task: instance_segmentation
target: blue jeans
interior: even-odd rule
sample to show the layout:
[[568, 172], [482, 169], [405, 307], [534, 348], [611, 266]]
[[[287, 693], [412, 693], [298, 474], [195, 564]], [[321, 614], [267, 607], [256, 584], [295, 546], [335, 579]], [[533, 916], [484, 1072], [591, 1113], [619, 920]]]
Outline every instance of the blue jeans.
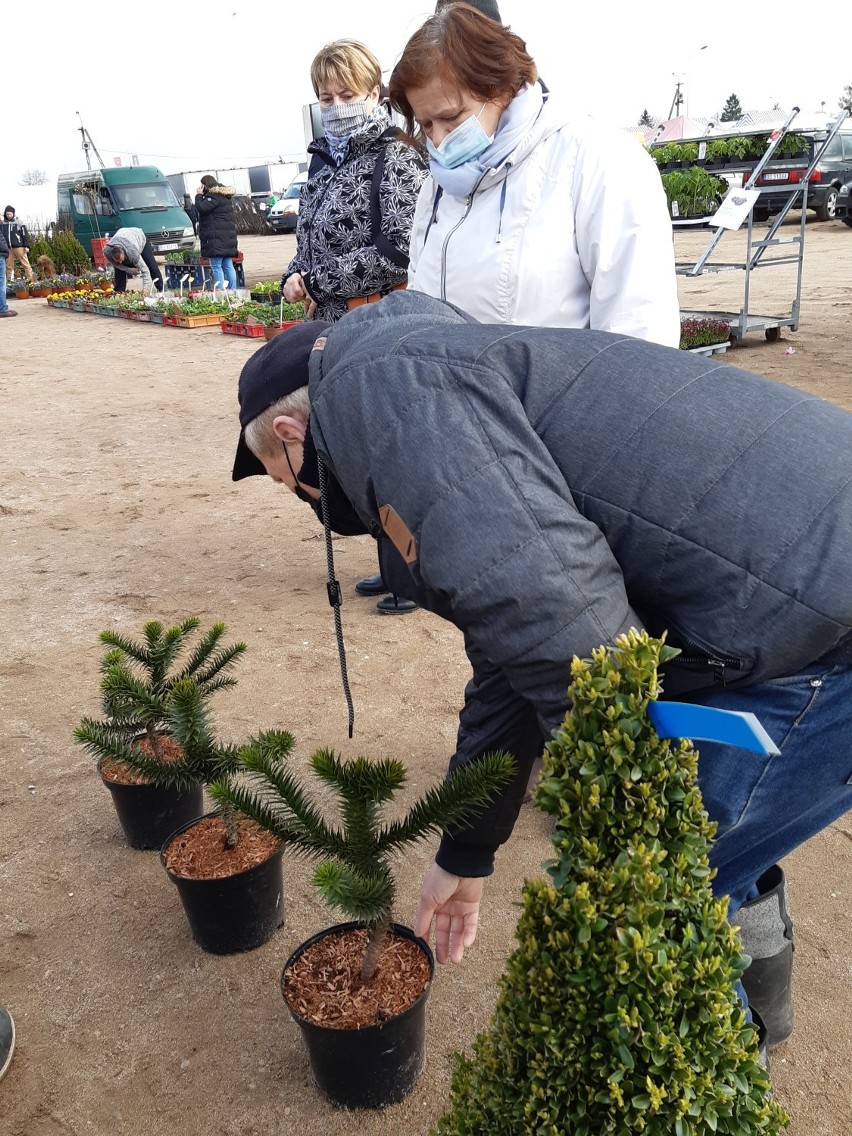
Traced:
[[224, 287], [225, 277], [227, 277], [228, 285], [230, 291], [235, 291], [237, 287], [237, 277], [231, 257], [211, 257], [209, 259], [213, 274], [214, 282], [217, 288], [221, 289]]
[[795, 674], [738, 690], [697, 691], [681, 700], [732, 710], [753, 711], [781, 751], [778, 756], [764, 756], [710, 742], [695, 743], [699, 751], [698, 775], [707, 811], [718, 827], [709, 859], [718, 872], [712, 887], [717, 895], [729, 894], [731, 915], [744, 902], [758, 877], [769, 867], [852, 808], [852, 667], [812, 664]]
[[1, 279], [0, 280], [0, 312], [4, 312], [8, 310], [8, 305], [6, 299], [6, 261], [4, 257], [4, 261], [0, 275]]

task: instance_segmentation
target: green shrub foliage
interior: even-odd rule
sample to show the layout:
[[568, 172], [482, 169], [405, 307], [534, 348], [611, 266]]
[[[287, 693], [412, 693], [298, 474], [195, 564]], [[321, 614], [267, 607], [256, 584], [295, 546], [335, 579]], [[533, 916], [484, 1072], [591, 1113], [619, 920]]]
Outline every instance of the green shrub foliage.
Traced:
[[712, 1136], [771, 1136], [782, 1129], [787, 1117], [768, 1095], [767, 1075], [758, 1063], [756, 1031], [747, 1022], [733, 988], [744, 967], [736, 934], [726, 919], [726, 901], [711, 895], [708, 844], [715, 831], [704, 810], [696, 779], [697, 755], [685, 740], [675, 744], [659, 739], [645, 711], [660, 690], [656, 666], [675, 652], [643, 633], [630, 632], [609, 651], [601, 647], [590, 662], [573, 660], [570, 712], [546, 749], [544, 775], [536, 796], [537, 805], [555, 818], [555, 858], [547, 865], [550, 878], [526, 882], [515, 948], [508, 961], [491, 1026], [476, 1040], [471, 1057], [457, 1057], [450, 1109], [437, 1126], [437, 1136]]

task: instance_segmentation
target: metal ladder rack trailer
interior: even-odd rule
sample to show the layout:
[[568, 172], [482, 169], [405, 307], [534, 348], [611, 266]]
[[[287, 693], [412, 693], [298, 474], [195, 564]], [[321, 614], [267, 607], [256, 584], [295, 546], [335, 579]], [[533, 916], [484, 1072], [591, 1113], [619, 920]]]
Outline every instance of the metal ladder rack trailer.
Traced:
[[[765, 236], [759, 239], [754, 231], [753, 210], [748, 211], [745, 256], [741, 261], [710, 261], [711, 256], [727, 230], [718, 226], [700, 257], [695, 262], [676, 262], [677, 275], [694, 278], [704, 273], [744, 271], [744, 291], [742, 308], [737, 312], [681, 310], [684, 318], [723, 320], [730, 324], [732, 337], [742, 342], [749, 333], [763, 331], [767, 341], [777, 340], [783, 327], [796, 331], [799, 323], [809, 178], [850, 112], [845, 109], [831, 125], [826, 137], [816, 149], [799, 183], [790, 191], [782, 208], [770, 225]], [[782, 264], [797, 265], [795, 293], [789, 314], [777, 315], [760, 315], [749, 311], [751, 272], [757, 269]], [[799, 107], [794, 107], [784, 124], [770, 135], [768, 147], [742, 187], [778, 195], [778, 186], [756, 186], [757, 181], [799, 111]], [[778, 231], [801, 194], [801, 219], [796, 236], [778, 236]], [[787, 246], [796, 250], [770, 256], [767, 251]], [[674, 233], [691, 223], [673, 221]], [[712, 226], [712, 216], [704, 220], [702, 227]]]

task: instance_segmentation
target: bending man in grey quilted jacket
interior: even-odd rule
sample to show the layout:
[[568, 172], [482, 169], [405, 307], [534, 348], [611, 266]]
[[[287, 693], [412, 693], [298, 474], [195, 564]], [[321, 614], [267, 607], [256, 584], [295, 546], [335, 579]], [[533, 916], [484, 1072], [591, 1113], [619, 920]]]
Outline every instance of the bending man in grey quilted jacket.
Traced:
[[495, 851], [511, 834], [532, 762], [566, 711], [570, 661], [634, 626], [662, 633], [684, 653], [665, 667], [667, 696], [756, 714], [782, 752], [765, 760], [722, 745], [702, 742], [699, 775], [706, 805], [719, 830], [712, 852], [716, 888], [737, 910], [776, 861], [852, 807], [852, 415], [820, 399], [719, 362], [627, 337], [587, 330], [495, 327], [477, 324], [448, 304], [411, 292], [398, 293], [292, 342], [280, 336], [248, 362], [240, 381], [242, 435], [233, 477], [266, 472], [307, 498], [315, 497], [317, 452], [329, 470], [333, 526], [372, 532], [382, 544], [383, 569], [397, 591], [461, 628], [473, 673], [467, 688], [452, 766], [492, 750], [509, 749], [519, 762], [515, 782], [481, 819], [442, 840], [423, 887], [416, 931], [426, 934], [435, 918], [438, 958], [459, 961], [474, 938], [483, 881], [492, 871]]

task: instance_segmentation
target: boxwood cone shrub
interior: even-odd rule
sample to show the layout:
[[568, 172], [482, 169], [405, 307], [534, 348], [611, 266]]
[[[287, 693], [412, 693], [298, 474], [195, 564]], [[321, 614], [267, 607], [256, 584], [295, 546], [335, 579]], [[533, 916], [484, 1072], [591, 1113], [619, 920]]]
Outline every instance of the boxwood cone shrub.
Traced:
[[340, 827], [324, 818], [322, 806], [312, 800], [297, 775], [282, 762], [287, 755], [264, 735], [240, 752], [240, 761], [250, 784], [225, 783], [211, 786], [210, 793], [222, 805], [237, 809], [279, 838], [291, 851], [319, 861], [313, 881], [324, 900], [353, 920], [367, 924], [368, 936], [360, 976], [365, 983], [374, 976], [383, 943], [391, 924], [396, 891], [393, 858], [405, 847], [429, 835], [464, 822], [486, 807], [498, 787], [510, 778], [514, 761], [508, 754], [489, 755], [461, 767], [439, 785], [428, 790], [400, 820], [382, 823], [382, 807], [393, 800], [408, 778], [404, 764], [396, 759], [372, 760], [363, 756], [344, 762], [330, 749], [317, 750], [309, 761], [316, 777], [335, 792], [339, 802]]
[[733, 988], [744, 968], [737, 935], [726, 920], [727, 900], [711, 895], [708, 846], [715, 830], [704, 810], [696, 778], [697, 754], [685, 740], [675, 743], [659, 739], [645, 711], [660, 690], [656, 665], [676, 653], [644, 633], [629, 632], [611, 650], [597, 649], [590, 663], [575, 658], [572, 665], [571, 710], [548, 744], [536, 804], [555, 818], [554, 858], [547, 866], [549, 877], [526, 882], [515, 947], [501, 980], [497, 1006], [488, 1029], [477, 1038], [470, 1057], [457, 1057], [449, 1110], [436, 1127], [439, 1136], [634, 1136], [772, 1136], [782, 1130], [787, 1117], [769, 1095], [767, 1075], [758, 1063], [756, 1030], [748, 1023]]

